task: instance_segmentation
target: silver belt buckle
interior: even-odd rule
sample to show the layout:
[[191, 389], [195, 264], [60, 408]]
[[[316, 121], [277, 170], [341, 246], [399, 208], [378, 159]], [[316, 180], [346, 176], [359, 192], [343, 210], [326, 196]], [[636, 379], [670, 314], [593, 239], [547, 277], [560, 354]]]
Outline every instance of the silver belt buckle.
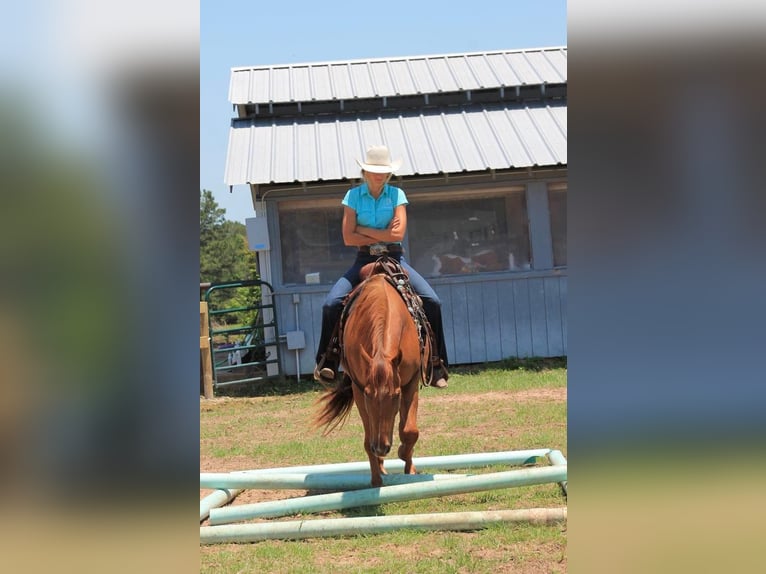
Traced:
[[387, 247], [385, 243], [376, 243], [369, 246], [369, 254], [377, 256], [387, 252], [388, 251]]

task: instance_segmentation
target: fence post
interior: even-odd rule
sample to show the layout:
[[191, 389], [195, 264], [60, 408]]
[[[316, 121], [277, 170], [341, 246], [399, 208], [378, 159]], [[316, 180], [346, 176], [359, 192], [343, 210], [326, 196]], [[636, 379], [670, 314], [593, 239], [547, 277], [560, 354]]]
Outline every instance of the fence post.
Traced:
[[210, 341], [208, 317], [208, 302], [200, 301], [200, 351], [202, 370], [202, 383], [205, 400], [213, 398], [213, 384], [212, 363], [210, 349]]

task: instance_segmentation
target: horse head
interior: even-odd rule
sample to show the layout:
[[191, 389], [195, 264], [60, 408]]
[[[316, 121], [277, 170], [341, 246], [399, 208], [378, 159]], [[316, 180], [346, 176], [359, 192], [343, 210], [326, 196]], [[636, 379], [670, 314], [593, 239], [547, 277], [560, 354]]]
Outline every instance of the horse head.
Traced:
[[380, 457], [385, 457], [391, 450], [395, 420], [400, 407], [401, 395], [401, 390], [396, 369], [392, 368], [392, 362], [378, 359], [371, 362], [369, 376], [363, 390], [363, 399], [370, 427], [369, 445], [371, 452]]

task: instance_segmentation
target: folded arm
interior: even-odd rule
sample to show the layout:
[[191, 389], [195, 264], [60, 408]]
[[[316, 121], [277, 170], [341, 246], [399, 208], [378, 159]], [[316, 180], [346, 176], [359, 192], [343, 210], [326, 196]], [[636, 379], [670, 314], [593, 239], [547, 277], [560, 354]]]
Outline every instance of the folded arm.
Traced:
[[356, 225], [356, 213], [348, 207], [344, 208], [352, 213], [349, 219], [353, 218], [354, 224], [353, 235], [364, 241], [360, 243], [348, 243], [346, 232], [346, 223], [347, 215], [344, 211], [344, 240], [347, 245], [356, 245], [354, 246], [367, 245], [377, 242], [393, 243], [402, 241], [406, 232], [407, 221], [405, 204], [396, 207], [393, 218], [387, 228], [379, 229]]

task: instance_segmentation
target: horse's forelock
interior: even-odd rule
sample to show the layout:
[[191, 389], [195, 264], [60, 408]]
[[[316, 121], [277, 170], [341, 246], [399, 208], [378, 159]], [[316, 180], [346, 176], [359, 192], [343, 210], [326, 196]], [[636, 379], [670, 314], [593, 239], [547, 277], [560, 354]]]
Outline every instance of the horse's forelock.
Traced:
[[391, 396], [394, 391], [394, 374], [391, 362], [384, 357], [378, 356], [371, 362], [369, 366], [368, 383], [377, 395]]

